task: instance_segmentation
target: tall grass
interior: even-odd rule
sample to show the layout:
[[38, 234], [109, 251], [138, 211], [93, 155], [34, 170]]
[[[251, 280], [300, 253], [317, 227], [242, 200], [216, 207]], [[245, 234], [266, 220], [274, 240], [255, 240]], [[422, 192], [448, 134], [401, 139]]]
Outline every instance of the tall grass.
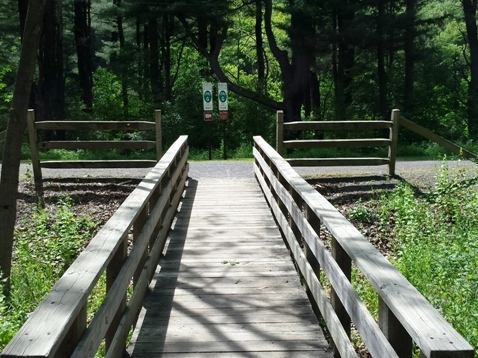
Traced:
[[436, 183], [426, 195], [416, 195], [416, 191], [409, 184], [400, 184], [394, 192], [378, 199], [377, 208], [382, 224], [393, 223], [393, 234], [395, 238], [393, 247], [394, 263], [407, 278], [429, 301], [466, 340], [475, 347], [475, 352], [478, 353], [478, 190], [477, 179], [471, 179], [464, 169], [456, 173], [449, 170], [448, 166], [445, 162], [436, 175]]
[[49, 211], [38, 208], [35, 209], [32, 216], [19, 223], [16, 228], [11, 279], [11, 298], [8, 302], [0, 292], [0, 351], [7, 344], [25, 321], [29, 313], [32, 312], [53, 285], [70, 265], [92, 236], [95, 229], [95, 223], [88, 217], [82, 215], [76, 216], [71, 209], [71, 200], [66, 197], [61, 199], [53, 209]]

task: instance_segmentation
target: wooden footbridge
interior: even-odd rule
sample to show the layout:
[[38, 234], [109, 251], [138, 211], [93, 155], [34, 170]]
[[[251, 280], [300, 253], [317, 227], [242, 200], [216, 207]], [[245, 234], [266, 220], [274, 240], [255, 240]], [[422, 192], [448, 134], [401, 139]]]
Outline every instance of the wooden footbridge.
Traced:
[[[196, 179], [188, 177], [188, 137], [180, 137], [110, 219], [47, 295], [3, 352], [0, 357], [93, 357], [104, 349], [106, 357], [289, 357], [358, 357], [352, 341], [361, 341], [372, 357], [410, 357], [419, 350], [422, 357], [473, 357], [473, 349], [387, 260], [323, 197], [311, 187], [260, 137], [255, 137], [254, 150], [255, 161], [249, 179]], [[357, 268], [375, 290], [379, 308], [378, 316], [370, 313], [358, 296], [351, 281], [352, 265]], [[93, 312], [88, 303], [92, 294], [103, 296], [102, 306]], [[321, 238], [324, 231], [330, 239], [328, 249]], [[106, 291], [102, 292], [100, 283], [105, 281]], [[321, 328], [326, 326], [327, 340]]]

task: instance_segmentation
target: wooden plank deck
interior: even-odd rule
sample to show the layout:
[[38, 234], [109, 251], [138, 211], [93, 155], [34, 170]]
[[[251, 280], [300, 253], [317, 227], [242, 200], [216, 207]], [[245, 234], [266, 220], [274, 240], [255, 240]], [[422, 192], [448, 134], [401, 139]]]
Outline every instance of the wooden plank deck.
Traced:
[[152, 357], [176, 357], [190, 354], [195, 357], [331, 357], [328, 348], [328, 344], [324, 337], [286, 248], [259, 187], [254, 179], [207, 179], [190, 180], [168, 243], [152, 284], [152, 291], [147, 294], [142, 312], [128, 349], [128, 354], [133, 358]]

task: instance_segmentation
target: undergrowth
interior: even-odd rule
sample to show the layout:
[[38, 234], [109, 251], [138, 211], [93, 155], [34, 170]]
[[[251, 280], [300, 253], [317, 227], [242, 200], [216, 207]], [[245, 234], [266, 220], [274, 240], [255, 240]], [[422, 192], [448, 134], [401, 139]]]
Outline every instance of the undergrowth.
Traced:
[[8, 302], [0, 292], [0, 351], [6, 345], [46, 294], [74, 260], [93, 235], [95, 228], [95, 223], [88, 217], [75, 215], [71, 209], [71, 198], [63, 197], [57, 204], [54, 209], [49, 211], [38, 208], [34, 210], [31, 218], [24, 219], [16, 228], [11, 277], [11, 298]]
[[392, 260], [395, 265], [404, 275], [466, 340], [474, 346], [475, 354], [478, 353], [478, 192], [478, 178], [472, 179], [464, 170], [452, 173], [445, 161], [436, 175], [436, 184], [425, 194], [417, 194], [415, 188], [405, 183], [400, 184], [395, 191], [378, 199], [376, 209], [382, 225], [392, 224], [392, 233], [395, 238], [392, 250]]

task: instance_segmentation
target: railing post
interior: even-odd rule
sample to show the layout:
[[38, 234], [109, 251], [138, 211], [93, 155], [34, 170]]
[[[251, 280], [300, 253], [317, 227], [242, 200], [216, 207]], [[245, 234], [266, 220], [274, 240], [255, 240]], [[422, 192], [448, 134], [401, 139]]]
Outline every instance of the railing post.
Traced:
[[279, 155], [282, 155], [283, 149], [283, 131], [284, 117], [284, 113], [282, 110], [278, 110], [276, 114], [276, 150]]
[[37, 143], [37, 135], [35, 125], [35, 117], [33, 109], [29, 109], [27, 115], [27, 122], [29, 139], [29, 143], [31, 154], [31, 160], [32, 164], [35, 187], [36, 193], [41, 199], [43, 196], [42, 173], [40, 164], [39, 153]]
[[[112, 259], [107, 267], [106, 274], [106, 291], [108, 292], [114, 283], [127, 257], [128, 241], [125, 235], [117, 250]], [[105, 342], [106, 350], [107, 352], [112, 342], [118, 326], [121, 320], [122, 315], [126, 307], [127, 302], [127, 298], [125, 293], [123, 300], [116, 313], [114, 317], [111, 319], [109, 328], [105, 336]]]
[[156, 136], [156, 158], [159, 162], [162, 156], [162, 135], [161, 114], [161, 110], [155, 110], [155, 120], [156, 126], [155, 130]]
[[397, 151], [398, 139], [398, 133], [400, 117], [400, 110], [396, 109], [392, 109], [391, 119], [392, 125], [390, 129], [390, 143], [388, 156], [389, 162], [389, 175], [394, 177], [395, 173], [396, 155]]
[[[351, 269], [352, 261], [348, 255], [335, 238], [332, 238], [331, 247], [332, 255], [335, 260], [346, 277], [350, 282], [351, 276]], [[345, 308], [337, 294], [332, 287], [331, 292], [330, 301], [348, 337], [350, 338], [351, 330], [351, 320]], [[335, 357], [340, 357], [340, 353], [335, 344], [332, 341], [332, 351]]]
[[410, 336], [403, 326], [379, 295], [379, 326], [385, 336], [400, 358], [412, 358], [412, 340]]

